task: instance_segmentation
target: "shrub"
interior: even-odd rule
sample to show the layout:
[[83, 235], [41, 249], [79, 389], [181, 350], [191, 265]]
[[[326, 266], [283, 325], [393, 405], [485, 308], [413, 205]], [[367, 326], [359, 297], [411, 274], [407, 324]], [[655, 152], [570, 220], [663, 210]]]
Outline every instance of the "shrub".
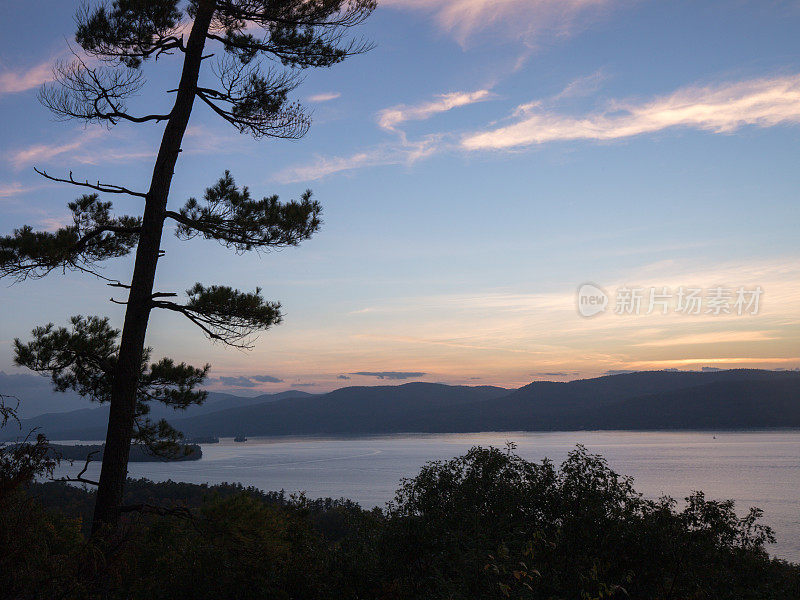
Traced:
[[[773, 540], [772, 532], [759, 522], [761, 514], [756, 508], [739, 518], [731, 501], [711, 501], [697, 491], [680, 508], [673, 498], [648, 499], [635, 491], [632, 480], [615, 474], [603, 459], [578, 446], [559, 468], [546, 460], [535, 464], [519, 457], [511, 448], [473, 448], [459, 458], [426, 464], [415, 478], [404, 481], [387, 510], [364, 511], [348, 500], [312, 500], [229, 485], [211, 486], [139, 480], [129, 482], [128, 498], [161, 506], [171, 515], [130, 514], [123, 528], [99, 549], [83, 537], [79, 516], [91, 505], [92, 493], [60, 484], [33, 484], [27, 495], [17, 492], [0, 513], [0, 567], [11, 575], [2, 592], [14, 598], [236, 599], [261, 598], [470, 600], [475, 599], [587, 599], [630, 598], [652, 600], [722, 599], [756, 600], [800, 598], [800, 566], [768, 558], [765, 546]], [[44, 510], [36, 498], [61, 512]]]

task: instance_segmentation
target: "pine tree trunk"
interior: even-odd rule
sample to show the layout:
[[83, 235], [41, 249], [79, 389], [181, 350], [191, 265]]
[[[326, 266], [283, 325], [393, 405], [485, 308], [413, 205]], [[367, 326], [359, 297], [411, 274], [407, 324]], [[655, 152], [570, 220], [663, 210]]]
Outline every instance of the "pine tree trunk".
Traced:
[[175, 165], [192, 110], [206, 37], [215, 8], [215, 0], [200, 0], [187, 44], [182, 72], [175, 102], [164, 131], [147, 196], [122, 334], [117, 366], [114, 375], [106, 441], [92, 527], [94, 535], [104, 526], [115, 525], [119, 520], [134, 424], [137, 391], [157, 265], [167, 202]]

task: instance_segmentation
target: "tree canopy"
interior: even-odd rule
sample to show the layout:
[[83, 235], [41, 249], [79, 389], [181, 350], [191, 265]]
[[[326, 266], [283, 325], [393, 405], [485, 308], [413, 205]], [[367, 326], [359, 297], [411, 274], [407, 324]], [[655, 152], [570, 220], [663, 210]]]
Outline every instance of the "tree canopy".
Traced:
[[[308, 68], [329, 67], [369, 49], [371, 44], [347, 35], [375, 9], [376, 0], [115, 0], [85, 6], [77, 15], [73, 58], [54, 65], [52, 82], [42, 86], [38, 99], [59, 119], [106, 125], [165, 123], [148, 189], [137, 190], [113, 183], [53, 175], [37, 168], [42, 177], [90, 191], [69, 205], [74, 222], [51, 233], [25, 226], [0, 239], [0, 276], [22, 280], [46, 275], [57, 270], [86, 272], [105, 279], [109, 285], [127, 292], [127, 300], [111, 299], [127, 308], [121, 332], [102, 317], [73, 317], [69, 327], [35, 327], [31, 343], [15, 342], [17, 363], [50, 376], [57, 390], [73, 389], [95, 401], [111, 403], [95, 516], [96, 524], [114, 525], [119, 519], [131, 439], [145, 443], [157, 451], [173, 446], [179, 434], [164, 421], [150, 422], [147, 402], [158, 401], [178, 409], [203, 400], [205, 394], [198, 390], [210, 367], [197, 368], [165, 358], [151, 363], [145, 340], [151, 310], [165, 309], [188, 317], [209, 339], [240, 348], [251, 348], [257, 333], [282, 322], [279, 302], [265, 300], [258, 285], [254, 291], [240, 291], [224, 284], [194, 284], [182, 302], [175, 291], [154, 290], [165, 220], [174, 221], [179, 239], [206, 238], [242, 253], [297, 245], [314, 234], [321, 225], [321, 206], [307, 189], [298, 200], [282, 201], [274, 194], [255, 199], [247, 187], [238, 187], [229, 171], [205, 190], [202, 201], [190, 197], [177, 211], [169, 208], [171, 183], [195, 100], [242, 133], [257, 137], [298, 139], [307, 133], [312, 119], [291, 96]], [[168, 55], [183, 57], [180, 76], [173, 89], [162, 90], [161, 98], [174, 98], [171, 109], [138, 112], [131, 107], [134, 96], [159, 97], [146, 88], [146, 65]], [[135, 259], [130, 282], [106, 278], [99, 270], [101, 262], [134, 253]], [[100, 198], [114, 193], [144, 200], [141, 216], [114, 216], [111, 203]]]

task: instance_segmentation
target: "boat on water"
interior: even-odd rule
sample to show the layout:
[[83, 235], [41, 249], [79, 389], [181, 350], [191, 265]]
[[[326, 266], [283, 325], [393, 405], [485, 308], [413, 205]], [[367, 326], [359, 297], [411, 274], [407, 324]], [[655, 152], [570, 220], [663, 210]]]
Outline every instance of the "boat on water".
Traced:
[[239, 434], [241, 435], [237, 435], [234, 439], [234, 442], [246, 442], [247, 440], [247, 438], [243, 435]]

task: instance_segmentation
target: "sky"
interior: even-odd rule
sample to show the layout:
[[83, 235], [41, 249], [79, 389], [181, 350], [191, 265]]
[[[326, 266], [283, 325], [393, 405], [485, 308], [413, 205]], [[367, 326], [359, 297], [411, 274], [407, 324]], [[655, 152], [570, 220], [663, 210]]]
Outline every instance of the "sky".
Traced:
[[[516, 387], [537, 379], [568, 380], [627, 370], [755, 367], [786, 370], [800, 367], [800, 45], [800, 2], [772, 0], [386, 0], [355, 33], [374, 43], [372, 51], [325, 70], [308, 70], [295, 96], [313, 115], [312, 129], [302, 140], [256, 140], [243, 136], [196, 103], [169, 198], [172, 209], [201, 194], [227, 169], [257, 197], [274, 194], [293, 200], [309, 187], [323, 206], [323, 228], [299, 247], [239, 256], [210, 241], [177, 241], [169, 224], [156, 283], [158, 291], [182, 292], [198, 281], [261, 290], [284, 307], [284, 323], [260, 335], [252, 352], [211, 343], [180, 315], [152, 313], [147, 341], [156, 355], [213, 367], [208, 387], [245, 395], [296, 388], [319, 393], [346, 385], [381, 385], [420, 381]], [[32, 168], [146, 190], [163, 125], [120, 125], [110, 129], [56, 120], [35, 100], [38, 87], [50, 78], [52, 64], [68, 56], [78, 3], [10, 0], [0, 5], [0, 217], [4, 234], [24, 224], [51, 230], [69, 221], [67, 205], [81, 190], [41, 179]], [[117, 291], [86, 275], [54, 273], [41, 280], [0, 284], [0, 370], [14, 374], [12, 340], [45, 323], [64, 324], [73, 314], [105, 314], [119, 327], [123, 316]], [[169, 106], [180, 63], [177, 55], [144, 65], [147, 85], [130, 109], [154, 112]], [[126, 281], [133, 265], [130, 257], [107, 263], [102, 274]], [[139, 200], [113, 197], [120, 215], [141, 212]], [[580, 292], [589, 289], [604, 309], [589, 317]]]

